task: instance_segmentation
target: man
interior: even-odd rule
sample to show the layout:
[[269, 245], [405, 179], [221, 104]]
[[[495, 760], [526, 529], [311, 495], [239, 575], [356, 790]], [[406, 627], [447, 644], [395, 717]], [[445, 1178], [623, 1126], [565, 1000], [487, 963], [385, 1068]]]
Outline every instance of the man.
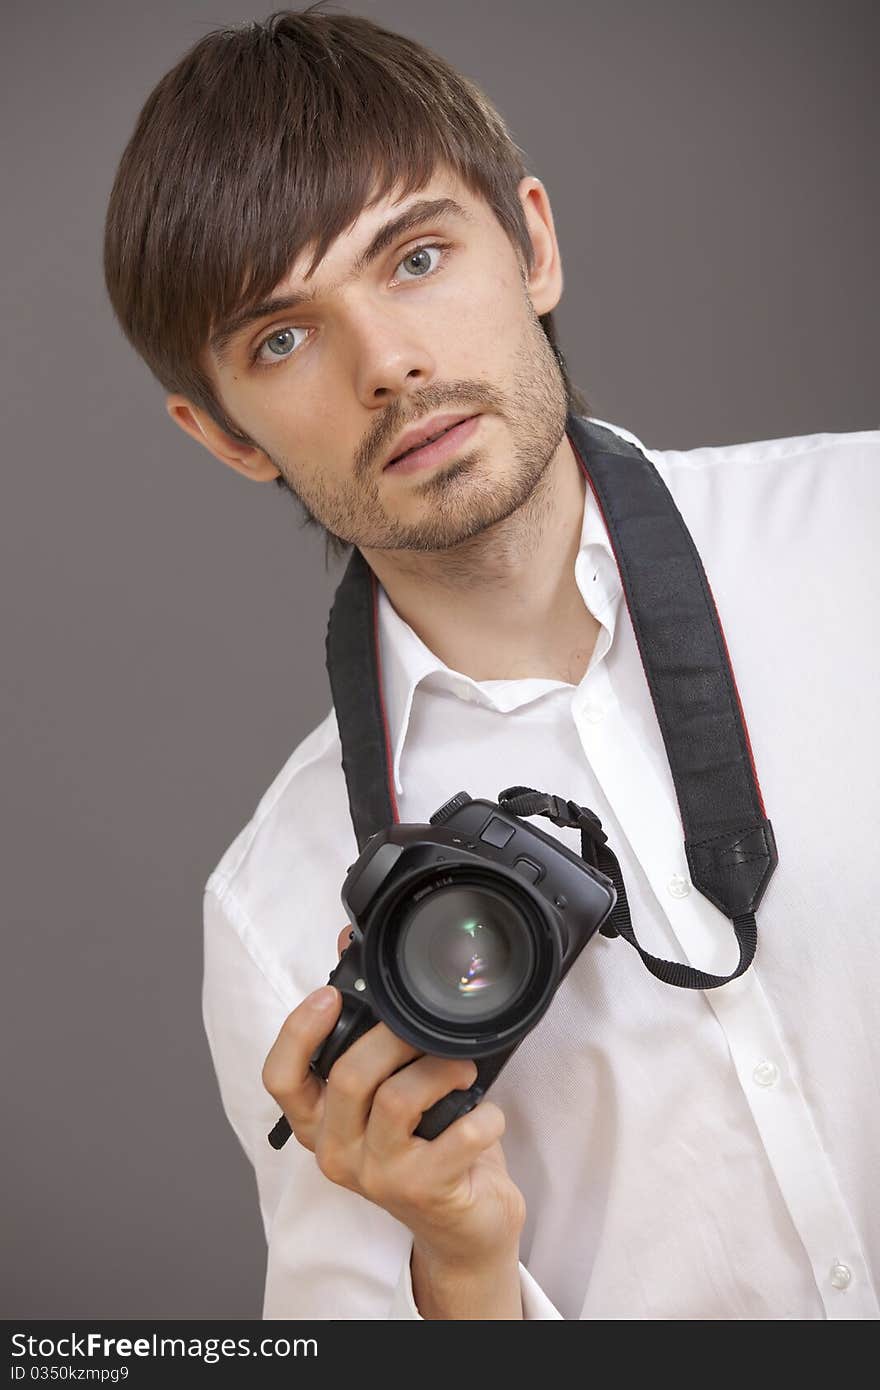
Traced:
[[[474, 1064], [423, 1056], [378, 1023], [338, 1059], [324, 1087], [307, 1060], [339, 1016], [337, 990], [322, 1013], [316, 995], [346, 940], [338, 892], [355, 852], [334, 709], [294, 752], [206, 884], [204, 1018], [226, 1113], [255, 1170], [268, 1249], [265, 1318], [874, 1318], [880, 1237], [870, 1175], [879, 1118], [867, 1101], [875, 1070], [873, 905], [862, 864], [873, 851], [877, 801], [869, 792], [878, 657], [861, 635], [877, 599], [869, 521], [877, 496], [880, 431], [813, 436], [683, 452], [649, 450], [623, 427], [600, 422], [641, 448], [664, 479], [700, 552], [719, 608], [781, 857], [760, 912], [757, 962], [731, 985], [707, 992], [662, 986], [620, 943], [596, 937], [482, 1103], [430, 1143], [412, 1135], [426, 1107], [474, 1079]], [[595, 418], [569, 383], [551, 319], [563, 291], [562, 264], [549, 200], [484, 96], [434, 54], [363, 19], [313, 9], [206, 36], [149, 97], [121, 162], [108, 211], [105, 262], [108, 290], [124, 330], [166, 389], [170, 418], [226, 465], [290, 492], [337, 553], [356, 546], [379, 581], [381, 665], [400, 821], [422, 822], [460, 787], [490, 799], [511, 783], [550, 788], [597, 812], [620, 862], [634, 923], [648, 948], [723, 975], [737, 962], [731, 922], [690, 884], [669, 768], [605, 525], [588, 492], [565, 424], [570, 411]], [[296, 1139], [276, 1153], [266, 1141], [281, 1105]]]

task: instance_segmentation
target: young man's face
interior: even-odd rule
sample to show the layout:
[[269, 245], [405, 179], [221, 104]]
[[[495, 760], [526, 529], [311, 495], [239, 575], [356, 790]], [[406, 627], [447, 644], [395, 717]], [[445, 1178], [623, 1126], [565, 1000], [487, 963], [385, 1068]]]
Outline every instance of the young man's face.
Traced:
[[[532, 176], [523, 180], [519, 191], [536, 256], [528, 281], [517, 253], [487, 205], [444, 169], [422, 189], [395, 203], [393, 194], [367, 211], [331, 245], [310, 281], [304, 277], [312, 253], [308, 247], [270, 298], [309, 292], [312, 301], [271, 313], [242, 326], [221, 351], [206, 349], [205, 364], [224, 412], [253, 446], [242, 445], [179, 395], [166, 401], [172, 418], [231, 467], [261, 482], [281, 475], [316, 519], [338, 537], [363, 549], [444, 551], [510, 515], [527, 500], [564, 438], [566, 396], [558, 363], [538, 321], [561, 298], [562, 272], [549, 203], [542, 184]], [[480, 414], [468, 438], [444, 460], [409, 474], [384, 468], [405, 430], [445, 413]], [[356, 270], [354, 263], [384, 225], [418, 203], [451, 198], [461, 208], [429, 211]]]

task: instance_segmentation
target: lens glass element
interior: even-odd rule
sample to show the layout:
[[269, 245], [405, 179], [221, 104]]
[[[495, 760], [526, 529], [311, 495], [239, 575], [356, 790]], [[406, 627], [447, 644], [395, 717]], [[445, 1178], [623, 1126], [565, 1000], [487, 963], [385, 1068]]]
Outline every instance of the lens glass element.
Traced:
[[524, 989], [534, 969], [535, 949], [527, 920], [513, 898], [487, 887], [456, 883], [433, 888], [408, 907], [401, 922], [396, 948], [401, 981], [415, 1001], [434, 1014], [454, 1020], [488, 1018], [508, 1007]]

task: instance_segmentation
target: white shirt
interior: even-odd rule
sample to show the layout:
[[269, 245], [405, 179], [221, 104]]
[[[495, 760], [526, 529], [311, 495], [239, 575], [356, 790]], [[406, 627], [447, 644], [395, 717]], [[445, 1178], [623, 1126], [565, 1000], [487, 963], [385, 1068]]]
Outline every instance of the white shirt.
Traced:
[[[520, 1245], [520, 1277], [526, 1319], [875, 1319], [879, 1315], [880, 979], [875, 868], [878, 861], [878, 568], [875, 549], [880, 493], [880, 431], [825, 434], [683, 451], [651, 450], [624, 428], [608, 426], [643, 449], [666, 483], [700, 553], [722, 624], [780, 860], [757, 911], [757, 959], [743, 977], [711, 992], [681, 990], [659, 983], [625, 941], [595, 936], [565, 978], [546, 1014], [513, 1055], [488, 1093], [505, 1113], [504, 1153], [529, 1210]], [[268, 1251], [263, 1318], [418, 1319], [410, 1281], [411, 1234], [384, 1210], [326, 1178], [294, 1136], [277, 1152], [266, 1141], [279, 1109], [260, 1083], [263, 1062], [286, 1015], [328, 977], [346, 919], [339, 890], [356, 853], [333, 709], [290, 757], [206, 883], [204, 902], [204, 1022], [226, 1114], [254, 1168]], [[691, 885], [674, 787], [605, 525], [587, 487], [575, 583], [601, 628], [589, 668], [577, 686], [546, 679], [472, 680], [436, 658], [380, 592], [380, 644], [400, 819], [420, 823], [459, 789], [493, 800], [505, 786], [522, 783], [593, 808], [621, 865], [636, 935], [651, 953], [724, 975], [735, 968], [738, 952], [731, 921]], [[534, 817], [534, 823], [579, 853], [579, 834]]]

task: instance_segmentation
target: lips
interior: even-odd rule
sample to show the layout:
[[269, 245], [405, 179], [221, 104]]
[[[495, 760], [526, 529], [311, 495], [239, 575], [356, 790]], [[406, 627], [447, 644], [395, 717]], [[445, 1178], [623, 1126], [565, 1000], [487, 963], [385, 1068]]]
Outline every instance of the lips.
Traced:
[[408, 455], [427, 444], [432, 442], [448, 432], [456, 426], [451, 425], [437, 433], [420, 440], [415, 444], [401, 454], [396, 455], [390, 462], [395, 462], [399, 459]]
[[407, 433], [400, 442], [405, 445], [402, 449], [398, 447], [397, 452], [387, 461], [385, 468], [433, 440], [439, 438], [457, 425], [470, 418], [468, 414], [441, 416], [432, 424], [426, 425], [426, 429], [430, 429], [431, 433], [424, 433], [417, 428]]
[[461, 449], [477, 434], [483, 416], [479, 412], [450, 425], [428, 442], [420, 442], [385, 466], [385, 472], [395, 477], [406, 477], [431, 469], [460, 457]]

